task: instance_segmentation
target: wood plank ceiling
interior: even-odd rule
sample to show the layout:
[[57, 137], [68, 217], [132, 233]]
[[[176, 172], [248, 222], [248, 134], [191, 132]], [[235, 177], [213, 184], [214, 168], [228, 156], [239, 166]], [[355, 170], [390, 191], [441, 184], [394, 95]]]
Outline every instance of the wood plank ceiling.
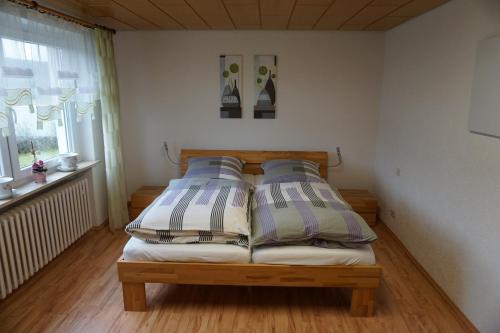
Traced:
[[47, 0], [39, 2], [68, 13], [117, 30], [168, 30], [183, 29], [198, 30], [251, 29], [276, 30], [360, 30], [385, 31], [449, 1], [450, 0]]

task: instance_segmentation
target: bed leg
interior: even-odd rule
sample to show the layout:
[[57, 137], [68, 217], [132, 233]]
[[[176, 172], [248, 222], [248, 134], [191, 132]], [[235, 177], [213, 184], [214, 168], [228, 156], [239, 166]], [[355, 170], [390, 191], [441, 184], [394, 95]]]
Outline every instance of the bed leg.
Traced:
[[352, 293], [350, 314], [353, 316], [373, 316], [375, 311], [375, 288], [353, 288]]
[[145, 283], [136, 283], [122, 282], [123, 297], [124, 309], [126, 311], [146, 311], [146, 300], [145, 287]]

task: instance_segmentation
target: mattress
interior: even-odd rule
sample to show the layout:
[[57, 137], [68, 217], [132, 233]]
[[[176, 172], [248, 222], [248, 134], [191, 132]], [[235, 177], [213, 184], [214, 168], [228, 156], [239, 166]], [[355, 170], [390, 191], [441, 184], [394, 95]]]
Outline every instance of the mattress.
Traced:
[[249, 249], [237, 245], [208, 243], [200, 244], [151, 244], [137, 238], [132, 237], [125, 246], [123, 252], [125, 261], [162, 261], [185, 262], [201, 262], [224, 263], [249, 263], [251, 257]]
[[252, 260], [254, 263], [267, 264], [305, 265], [371, 265], [375, 264], [375, 256], [371, 246], [367, 245], [354, 249], [343, 248], [339, 249], [333, 249], [310, 246], [293, 246], [271, 246], [254, 249], [252, 255]]
[[133, 237], [125, 245], [123, 252], [125, 261], [153, 261], [230, 263], [249, 263], [251, 258], [254, 263], [271, 264], [302, 265], [370, 265], [375, 264], [375, 256], [370, 245], [355, 249], [329, 249], [310, 246], [278, 246], [255, 249], [251, 257], [249, 249], [240, 246], [227, 244], [151, 244]]

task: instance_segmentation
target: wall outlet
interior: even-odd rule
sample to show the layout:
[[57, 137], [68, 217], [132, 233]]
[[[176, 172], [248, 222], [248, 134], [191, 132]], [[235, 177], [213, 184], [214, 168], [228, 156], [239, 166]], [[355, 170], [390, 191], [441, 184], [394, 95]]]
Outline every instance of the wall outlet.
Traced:
[[401, 175], [401, 171], [400, 168], [397, 168], [396, 171], [396, 175], [399, 176]]
[[395, 219], [396, 218], [396, 214], [394, 210], [391, 209], [389, 213], [390, 213], [391, 218]]

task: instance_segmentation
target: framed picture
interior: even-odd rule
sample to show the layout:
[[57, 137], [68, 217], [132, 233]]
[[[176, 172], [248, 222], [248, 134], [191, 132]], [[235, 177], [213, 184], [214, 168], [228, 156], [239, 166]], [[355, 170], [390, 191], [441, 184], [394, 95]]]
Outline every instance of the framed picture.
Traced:
[[254, 82], [255, 88], [254, 118], [258, 119], [262, 118], [267, 119], [274, 119], [276, 112], [276, 89], [277, 67], [277, 55], [256, 55], [254, 61], [254, 72], [255, 78]]
[[242, 56], [236, 55], [220, 55], [220, 62], [220, 118], [242, 118], [242, 107], [241, 109], [242, 98], [241, 94], [242, 90], [241, 84], [242, 80]]

